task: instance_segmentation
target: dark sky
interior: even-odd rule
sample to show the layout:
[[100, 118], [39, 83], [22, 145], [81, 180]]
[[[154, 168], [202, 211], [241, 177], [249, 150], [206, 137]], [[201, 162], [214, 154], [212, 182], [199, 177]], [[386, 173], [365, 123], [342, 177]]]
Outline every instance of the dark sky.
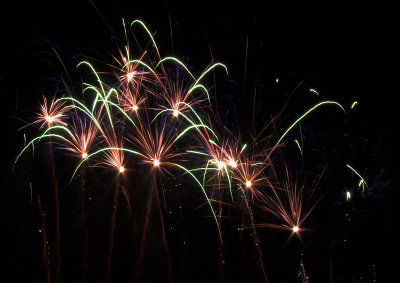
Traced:
[[[123, 37], [122, 18], [128, 21], [142, 19], [151, 30], [157, 32], [155, 37], [163, 55], [187, 56], [190, 64], [199, 69], [205, 68], [211, 60], [210, 49], [214, 58], [226, 64], [230, 72], [230, 79], [237, 81], [243, 91], [235, 98], [244, 100], [244, 105], [250, 100], [256, 82], [266, 86], [259, 99], [268, 105], [268, 92], [278, 76], [287, 86], [288, 91], [302, 81], [305, 88], [316, 88], [324, 99], [336, 100], [348, 105], [357, 100], [359, 104], [351, 125], [363, 141], [368, 140], [369, 155], [380, 155], [380, 164], [384, 163], [387, 177], [393, 181], [393, 190], [386, 193], [391, 204], [386, 207], [388, 213], [392, 215], [399, 194], [395, 192], [399, 165], [398, 132], [399, 117], [398, 112], [400, 47], [398, 43], [399, 32], [398, 9], [387, 4], [375, 4], [370, 1], [360, 1], [352, 4], [326, 3], [322, 1], [317, 5], [279, 1], [279, 4], [268, 1], [165, 1], [91, 1], [46, 1], [22, 1], [1, 9], [0, 102], [2, 106], [3, 142], [1, 163], [6, 187], [2, 204], [2, 234], [9, 271], [22, 272], [29, 261], [19, 260], [26, 254], [20, 249], [12, 250], [9, 246], [29, 247], [29, 233], [23, 228], [25, 213], [24, 208], [17, 205], [20, 192], [11, 187], [15, 183], [10, 173], [10, 164], [23, 144], [22, 135], [16, 130], [23, 125], [16, 117], [27, 119], [44, 92], [48, 92], [54, 87], [53, 78], [64, 74], [53, 55], [50, 47], [55, 46], [73, 77], [80, 74], [73, 74], [79, 55], [86, 54], [109, 59], [109, 53], [114, 50], [113, 40]], [[394, 223], [388, 236], [389, 246], [398, 251], [398, 223]], [[246, 67], [247, 89], [242, 85]], [[385, 235], [380, 235], [376, 240], [385, 241]], [[377, 217], [386, 218], [385, 211]]]

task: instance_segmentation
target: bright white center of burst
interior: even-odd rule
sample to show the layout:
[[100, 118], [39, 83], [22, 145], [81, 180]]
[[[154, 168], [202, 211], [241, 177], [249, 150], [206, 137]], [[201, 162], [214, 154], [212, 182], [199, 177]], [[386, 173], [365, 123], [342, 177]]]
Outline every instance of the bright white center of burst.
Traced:
[[292, 228], [293, 232], [297, 233], [299, 231], [299, 227], [297, 226], [295, 226]]
[[136, 111], [138, 110], [138, 106], [137, 105], [133, 105], [132, 108], [135, 112]]
[[122, 166], [119, 167], [119, 172], [122, 173], [124, 172], [125, 168]]
[[229, 164], [232, 168], [236, 168], [237, 167], [237, 163], [236, 162], [232, 160], [232, 162], [231, 160]]
[[133, 71], [129, 73], [128, 72], [127, 77], [128, 81], [131, 81], [133, 78], [136, 72]]
[[177, 117], [179, 115], [179, 111], [178, 110], [174, 110], [173, 112], [173, 116]]
[[224, 168], [225, 163], [222, 161], [218, 160], [217, 163], [216, 161], [218, 169], [220, 169]]
[[52, 123], [54, 120], [54, 118], [50, 116], [47, 115], [45, 118], [47, 122]]
[[246, 182], [246, 187], [248, 188], [252, 186], [252, 182], [249, 180], [247, 181]]
[[158, 159], [154, 159], [153, 163], [155, 167], [158, 167], [160, 165], [160, 161]]
[[83, 154], [82, 152], [82, 157], [83, 159], [87, 157], [88, 155], [85, 151]]

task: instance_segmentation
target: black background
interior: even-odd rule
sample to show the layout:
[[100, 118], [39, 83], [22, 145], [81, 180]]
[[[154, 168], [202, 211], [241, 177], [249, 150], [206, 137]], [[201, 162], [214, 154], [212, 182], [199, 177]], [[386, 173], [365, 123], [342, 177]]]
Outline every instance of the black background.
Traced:
[[[337, 100], [349, 106], [356, 99], [359, 104], [347, 123], [338, 122], [339, 132], [347, 130], [365, 167], [381, 168], [388, 183], [384, 190], [358, 207], [359, 211], [347, 233], [351, 247], [346, 251], [340, 248], [330, 249], [297, 248], [302, 244], [297, 242], [285, 249], [265, 247], [265, 259], [273, 253], [265, 262], [266, 270], [271, 282], [290, 282], [296, 275], [299, 259], [299, 250], [308, 250], [311, 282], [329, 282], [329, 260], [319, 262], [321, 258], [334, 258], [333, 282], [363, 282], [360, 277], [371, 279], [372, 265], [376, 266], [377, 277], [379, 282], [393, 282], [398, 280], [399, 222], [396, 211], [396, 204], [399, 198], [397, 180], [399, 164], [398, 134], [399, 58], [397, 8], [389, 5], [362, 2], [350, 4], [326, 3], [313, 4], [240, 1], [201, 1], [197, 2], [155, 1], [114, 1], [106, 3], [94, 2], [97, 9], [89, 1], [23, 1], [1, 8], [1, 32], [0, 95], [2, 110], [2, 171], [3, 177], [1, 213], [2, 219], [1, 231], [4, 263], [1, 275], [5, 282], [20, 282], [24, 277], [38, 282], [43, 279], [40, 261], [40, 237], [33, 232], [39, 220], [27, 206], [26, 184], [11, 173], [11, 165], [23, 142], [22, 134], [16, 130], [24, 124], [15, 117], [29, 119], [42, 95], [54, 91], [53, 78], [65, 74], [52, 54], [50, 46], [55, 46], [73, 77], [78, 54], [110, 59], [109, 53], [114, 50], [114, 39], [123, 37], [122, 18], [129, 22], [135, 19], [142, 19], [152, 31], [156, 31], [156, 40], [163, 55], [185, 56], [194, 68], [203, 69], [213, 58], [228, 65], [230, 79], [238, 82], [238, 91], [231, 98], [241, 114], [250, 107], [256, 83], [264, 86], [257, 99], [270, 111], [279, 101], [268, 94], [287, 93], [302, 81], [305, 89], [312, 87], [318, 90], [323, 99]], [[176, 281], [219, 281], [218, 271], [211, 265], [217, 262], [217, 253], [211, 250], [216, 247], [208, 243], [210, 252], [200, 252], [201, 248], [189, 250], [181, 261], [198, 258], [198, 268], [183, 267], [175, 269]], [[228, 264], [226, 271], [229, 280], [244, 278], [237, 275], [250, 270], [237, 270], [237, 266]], [[300, 113], [312, 104], [300, 99], [291, 107]], [[267, 247], [272, 237], [261, 233], [261, 243]], [[330, 221], [340, 223], [335, 212], [328, 212]], [[273, 83], [278, 76], [283, 87], [277, 90]], [[349, 162], [351, 153], [343, 153], [343, 163]], [[310, 237], [306, 243], [312, 246], [314, 237]], [[230, 103], [222, 103], [222, 107], [230, 108]], [[294, 269], [286, 272], [285, 268], [294, 265]], [[245, 86], [242, 79], [246, 73], [247, 78]], [[64, 274], [66, 283], [72, 278]], [[172, 25], [173, 48], [170, 34]], [[336, 148], [348, 147], [340, 144]], [[231, 258], [241, 257], [239, 253]], [[325, 216], [315, 216], [319, 220]], [[255, 275], [246, 278], [259, 278]]]

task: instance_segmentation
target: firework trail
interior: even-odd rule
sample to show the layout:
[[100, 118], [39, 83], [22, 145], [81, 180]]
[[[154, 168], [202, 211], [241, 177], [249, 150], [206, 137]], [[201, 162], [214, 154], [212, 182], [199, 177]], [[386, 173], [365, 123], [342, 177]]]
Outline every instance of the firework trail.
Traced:
[[47, 245], [47, 226], [43, 211], [42, 212], [40, 200], [40, 195], [38, 198], [38, 202], [39, 212], [41, 217], [42, 223], [42, 231], [41, 231], [43, 236], [42, 251], [42, 261], [44, 266], [46, 279], [47, 282], [51, 282], [50, 273], [48, 256]]

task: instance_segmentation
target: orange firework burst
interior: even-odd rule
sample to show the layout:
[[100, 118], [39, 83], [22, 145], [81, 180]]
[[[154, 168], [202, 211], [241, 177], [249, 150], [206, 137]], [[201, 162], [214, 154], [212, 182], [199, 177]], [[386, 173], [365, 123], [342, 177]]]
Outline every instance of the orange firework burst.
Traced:
[[312, 202], [314, 191], [320, 177], [317, 180], [308, 191], [310, 192], [305, 196], [305, 185], [300, 186], [299, 184], [292, 180], [289, 174], [289, 171], [286, 166], [286, 171], [285, 180], [282, 182], [276, 182], [276, 184], [269, 183], [269, 192], [264, 194], [258, 207], [274, 216], [282, 222], [281, 224], [274, 224], [270, 223], [260, 224], [256, 226], [265, 227], [269, 227], [288, 230], [292, 231], [294, 233], [298, 233], [303, 230], [302, 225], [308, 217], [319, 201]]
[[89, 120], [80, 119], [77, 121], [73, 120], [70, 124], [73, 128], [70, 130], [66, 128], [66, 133], [67, 131], [69, 137], [64, 147], [67, 150], [79, 156], [79, 158], [84, 159], [90, 154], [90, 146], [96, 147], [96, 144], [93, 144], [98, 137], [99, 130], [97, 126], [93, 122]]
[[43, 96], [43, 101], [41, 105], [40, 106], [40, 112], [37, 113], [37, 119], [34, 123], [41, 123], [40, 129], [46, 125], [48, 127], [59, 124], [65, 125], [65, 124], [62, 120], [62, 119], [65, 115], [66, 109], [62, 106], [64, 106], [64, 103], [58, 100], [57, 101], [55, 97], [53, 97], [49, 105], [48, 101], [47, 103], [47, 98]]

